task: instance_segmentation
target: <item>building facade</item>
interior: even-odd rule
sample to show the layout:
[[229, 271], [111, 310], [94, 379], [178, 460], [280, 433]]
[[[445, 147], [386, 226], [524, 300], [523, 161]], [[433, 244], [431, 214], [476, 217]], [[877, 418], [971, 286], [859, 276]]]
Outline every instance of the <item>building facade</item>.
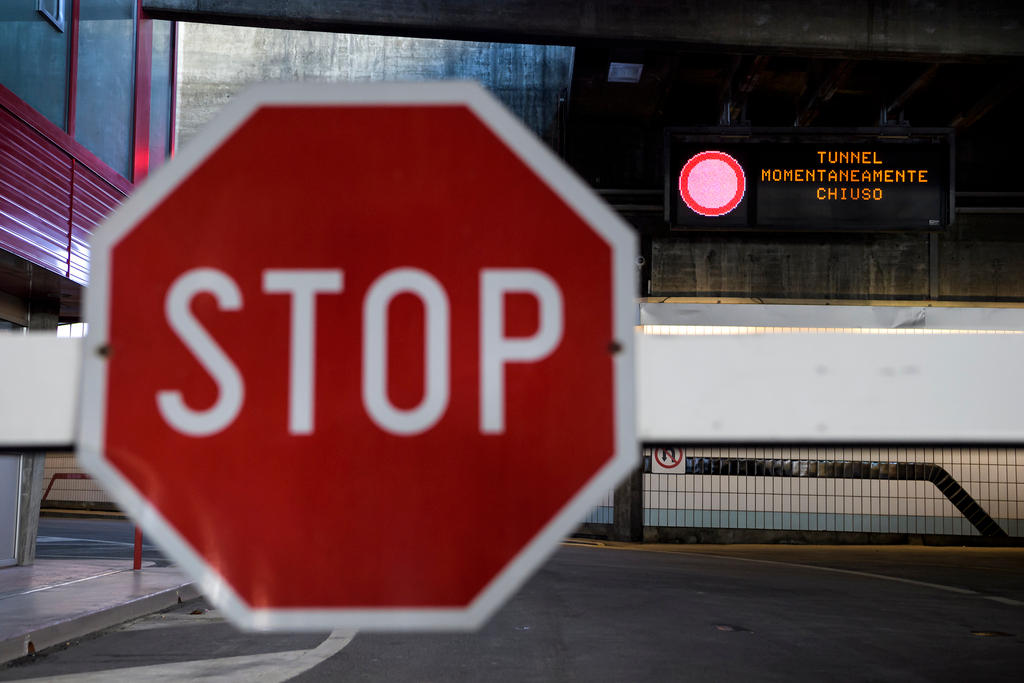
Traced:
[[[81, 316], [81, 293], [88, 280], [88, 238], [93, 228], [125, 198], [139, 182], [173, 152], [175, 23], [144, 18], [139, 0], [6, 0], [0, 4], [0, 330], [17, 333], [25, 330], [55, 333], [60, 323], [78, 323]], [[43, 456], [25, 454], [2, 456], [5, 465], [0, 472], [0, 504], [11, 508], [0, 513], [0, 565], [32, 561], [36, 522], [43, 481]]]

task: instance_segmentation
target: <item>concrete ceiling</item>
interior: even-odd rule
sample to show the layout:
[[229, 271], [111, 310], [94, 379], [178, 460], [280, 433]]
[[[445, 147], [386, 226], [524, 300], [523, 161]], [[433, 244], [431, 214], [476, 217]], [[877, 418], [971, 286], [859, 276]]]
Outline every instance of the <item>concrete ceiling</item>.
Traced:
[[710, 0], [498, 0], [396, 0], [389, 2], [350, 0], [142, 0], [144, 10], [155, 18], [312, 30], [473, 40], [544, 43], [568, 45], [605, 44], [660, 45], [674, 49], [696, 50], [815, 53], [824, 56], [854, 56], [861, 53], [928, 59], [1024, 55], [1024, 25], [1018, 0], [990, 0], [986, 2], [893, 0], [887, 1], [818, 0], [812, 4], [781, 0], [741, 0], [733, 3]]
[[[957, 190], [986, 196], [965, 196], [958, 204], [1002, 202], [1024, 207], [1024, 175], [1017, 160], [1024, 158], [1024, 140], [1017, 121], [1024, 99], [1024, 5], [1017, 0], [983, 2], [894, 0], [880, 1], [819, 0], [812, 5], [781, 0], [710, 1], [636, 0], [501, 0], [484, 4], [473, 0], [402, 0], [386, 3], [339, 0], [143, 0], [143, 7], [152, 17], [188, 21], [439, 38], [575, 45], [572, 76], [546, 137], [585, 179], [628, 213], [636, 226], [665, 227], [659, 215], [664, 127], [717, 125], [867, 127], [883, 123], [957, 129]], [[642, 64], [642, 73], [637, 83], [609, 82], [609, 65], [614, 62]]]

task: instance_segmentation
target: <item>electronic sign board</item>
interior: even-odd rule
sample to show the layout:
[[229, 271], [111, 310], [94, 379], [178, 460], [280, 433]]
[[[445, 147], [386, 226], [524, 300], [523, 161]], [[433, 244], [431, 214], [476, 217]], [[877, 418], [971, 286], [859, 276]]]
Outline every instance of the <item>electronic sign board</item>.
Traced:
[[793, 129], [667, 129], [666, 133], [666, 219], [674, 229], [828, 230], [939, 230], [949, 225], [953, 215], [952, 132], [946, 129]]

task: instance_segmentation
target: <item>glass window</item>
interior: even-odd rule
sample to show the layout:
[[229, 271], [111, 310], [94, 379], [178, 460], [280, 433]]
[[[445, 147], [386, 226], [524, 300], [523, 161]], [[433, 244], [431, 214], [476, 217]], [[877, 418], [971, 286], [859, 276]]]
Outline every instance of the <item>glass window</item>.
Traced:
[[10, 90], [57, 126], [66, 129], [68, 53], [68, 33], [60, 31], [37, 10], [38, 0], [1, 0], [0, 5], [0, 83]]
[[149, 146], [149, 168], [151, 172], [160, 166], [169, 157], [171, 138], [172, 66], [171, 62], [173, 33], [171, 22], [153, 20], [153, 41]]
[[132, 179], [132, 145], [135, 36], [135, 16], [136, 0], [90, 0], [81, 4], [79, 30], [78, 69], [75, 138], [125, 178]]
[[57, 328], [57, 338], [82, 338], [86, 336], [87, 330], [87, 323], [71, 323], [59, 324]]

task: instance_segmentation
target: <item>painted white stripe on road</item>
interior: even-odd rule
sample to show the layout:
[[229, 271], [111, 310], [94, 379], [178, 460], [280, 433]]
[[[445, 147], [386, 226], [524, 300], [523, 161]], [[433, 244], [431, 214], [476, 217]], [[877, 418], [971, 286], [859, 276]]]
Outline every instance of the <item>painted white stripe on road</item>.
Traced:
[[[1024, 606], [1024, 602], [997, 596], [985, 596], [974, 590], [898, 577], [868, 572], [792, 562], [743, 557], [702, 552], [688, 552], [684, 550], [674, 550], [668, 551], [655, 548], [639, 548], [623, 547], [622, 549], [668, 554], [684, 554], [690, 557], [711, 557], [730, 560], [795, 567], [859, 576], [914, 585], [958, 594], [978, 596], [1008, 605]], [[605, 546], [614, 549], [619, 549], [614, 546]]]
[[940, 590], [965, 595], [979, 595], [977, 591], [951, 586], [868, 572], [823, 566], [772, 560], [749, 558], [707, 553], [690, 553], [690, 556], [704, 556], [758, 563], [772, 564], [831, 572], [897, 582]]
[[105, 683], [116, 680], [158, 682], [174, 682], [199, 678], [208, 683], [224, 683], [242, 681], [264, 683], [279, 683], [290, 679], [310, 669], [336, 654], [349, 644], [357, 632], [351, 630], [336, 630], [313, 650], [299, 650], [191, 661], [70, 674], [47, 678], [50, 682]]
[[1003, 604], [1014, 606], [1024, 606], [1024, 602], [1017, 600], [1009, 598], [998, 596], [984, 596], [986, 599]]
[[[134, 546], [134, 542], [126, 542], [106, 540], [85, 538], [58, 537], [48, 536], [37, 536], [37, 543], [47, 544], [64, 543], [89, 543], [113, 545], [124, 546]], [[143, 547], [154, 547], [150, 545], [143, 544]]]

